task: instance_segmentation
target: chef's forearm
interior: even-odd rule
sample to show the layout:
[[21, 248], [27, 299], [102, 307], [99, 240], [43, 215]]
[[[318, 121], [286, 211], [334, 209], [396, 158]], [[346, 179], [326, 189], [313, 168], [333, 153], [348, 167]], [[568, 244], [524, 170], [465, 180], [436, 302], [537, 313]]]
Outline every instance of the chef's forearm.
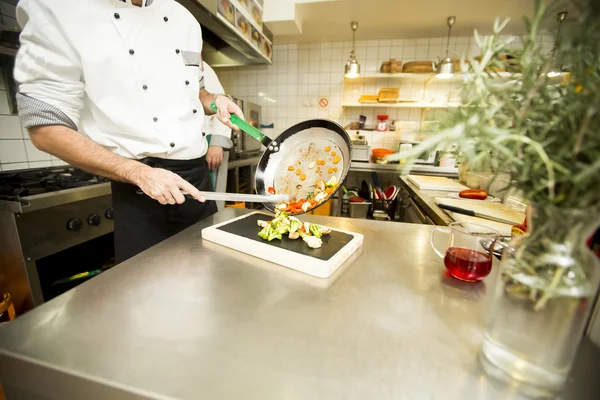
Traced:
[[145, 170], [150, 169], [150, 167], [137, 161], [128, 159], [112, 153], [83, 135], [65, 126], [52, 125], [32, 128], [28, 129], [33, 144], [39, 149], [55, 156], [75, 166], [94, 174], [115, 180], [136, 184]]
[[208, 92], [203, 88], [201, 88], [199, 92], [199, 98], [203, 107], [206, 116], [207, 115], [211, 115], [215, 114], [215, 111], [210, 108], [210, 104], [215, 101], [216, 97], [214, 94]]

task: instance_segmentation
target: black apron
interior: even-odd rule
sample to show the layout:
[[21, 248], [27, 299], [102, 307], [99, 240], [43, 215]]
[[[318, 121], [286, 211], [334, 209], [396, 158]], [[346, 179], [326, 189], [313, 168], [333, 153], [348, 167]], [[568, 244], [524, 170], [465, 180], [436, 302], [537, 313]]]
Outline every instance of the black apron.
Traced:
[[[115, 256], [116, 262], [120, 263], [196, 223], [216, 213], [217, 207], [214, 201], [199, 202], [189, 198], [182, 204], [164, 205], [144, 194], [137, 194], [138, 187], [128, 183], [113, 181], [111, 185], [114, 214], [114, 230]], [[139, 161], [155, 168], [162, 168], [173, 172], [177, 174], [201, 191], [213, 191], [207, 163], [205, 157], [192, 160], [170, 160], [149, 157]]]

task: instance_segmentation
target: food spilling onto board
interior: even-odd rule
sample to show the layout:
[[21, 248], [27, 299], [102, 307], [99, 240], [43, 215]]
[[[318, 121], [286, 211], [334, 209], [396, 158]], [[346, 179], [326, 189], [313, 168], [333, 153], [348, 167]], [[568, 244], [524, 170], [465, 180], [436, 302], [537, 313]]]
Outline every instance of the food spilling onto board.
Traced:
[[[283, 202], [277, 205], [277, 210], [293, 214], [304, 213], [316, 207], [323, 202], [328, 199], [331, 194], [334, 193], [338, 185], [337, 179], [334, 175], [326, 184], [323, 180], [319, 180], [315, 183], [313, 191], [307, 194], [306, 198], [295, 199], [285, 202]], [[269, 193], [272, 194], [277, 194], [273, 187], [268, 189]]]
[[295, 240], [301, 238], [311, 248], [317, 249], [321, 247], [322, 243], [322, 236], [327, 235], [331, 232], [330, 228], [306, 222], [303, 223], [298, 219], [283, 211], [277, 211], [276, 217], [272, 221], [258, 220], [257, 224], [262, 229], [258, 234], [261, 238], [270, 242], [275, 239], [282, 240], [284, 235], [287, 235], [288, 239]]
[[[315, 208], [329, 199], [339, 186], [338, 173], [338, 166], [342, 160], [339, 149], [333, 148], [329, 145], [321, 147], [313, 143], [304, 151], [297, 156], [297, 161], [287, 166], [285, 170], [284, 179], [276, 182], [275, 187], [269, 187], [267, 190], [269, 194], [288, 194], [292, 200], [278, 204], [276, 209], [292, 214], [301, 214]], [[307, 187], [307, 182], [312, 184]]]

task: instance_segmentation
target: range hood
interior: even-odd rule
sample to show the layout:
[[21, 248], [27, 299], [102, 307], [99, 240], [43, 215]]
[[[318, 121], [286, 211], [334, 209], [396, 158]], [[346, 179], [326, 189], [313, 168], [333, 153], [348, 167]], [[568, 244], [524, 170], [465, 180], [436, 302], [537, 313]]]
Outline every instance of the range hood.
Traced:
[[[255, 64], [271, 64], [272, 62], [256, 48], [247, 41], [236, 31], [235, 27], [223, 21], [217, 13], [217, 4], [219, 0], [176, 0], [193, 14], [202, 27], [203, 43], [203, 48], [202, 52], [203, 60], [212, 67], [231, 67]], [[263, 24], [263, 34], [272, 42], [273, 38], [271, 33]]]

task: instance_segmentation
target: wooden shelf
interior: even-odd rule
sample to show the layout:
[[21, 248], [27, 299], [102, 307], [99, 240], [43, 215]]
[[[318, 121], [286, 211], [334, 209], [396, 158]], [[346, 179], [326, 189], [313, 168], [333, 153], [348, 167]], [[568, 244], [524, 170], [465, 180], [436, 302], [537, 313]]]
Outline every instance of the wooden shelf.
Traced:
[[[381, 79], [400, 80], [415, 82], [432, 82], [434, 81], [439, 83], [463, 81], [469, 74], [456, 73], [453, 77], [446, 79], [437, 79], [435, 73], [372, 73], [368, 74], [363, 74], [356, 78], [345, 78], [346, 83], [359, 82], [364, 81]], [[512, 79], [517, 78], [521, 75], [505, 72], [496, 73], [492, 75], [501, 79]]]
[[431, 103], [410, 103], [347, 103], [342, 104], [342, 107], [347, 108], [424, 108], [439, 109], [443, 109], [451, 107], [458, 107], [460, 104], [452, 103], [447, 104]]

